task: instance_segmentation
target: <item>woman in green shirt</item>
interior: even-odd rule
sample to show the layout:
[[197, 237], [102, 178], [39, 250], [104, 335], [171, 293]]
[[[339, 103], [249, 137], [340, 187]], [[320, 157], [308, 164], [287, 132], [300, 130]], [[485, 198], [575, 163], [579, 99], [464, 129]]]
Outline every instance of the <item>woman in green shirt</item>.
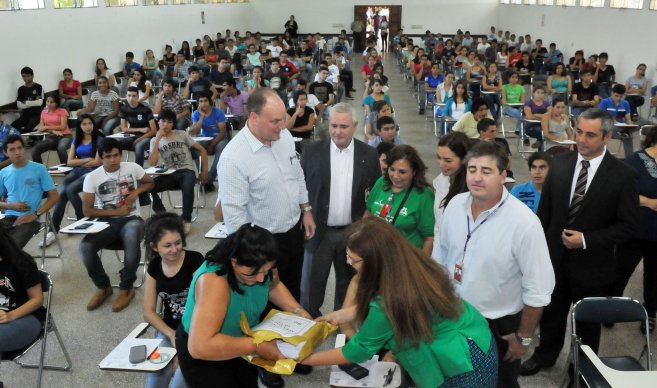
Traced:
[[325, 365], [366, 362], [381, 349], [392, 350], [399, 363], [408, 373], [418, 388], [452, 387], [495, 387], [497, 380], [497, 351], [486, 319], [468, 303], [457, 296], [445, 270], [428, 255], [415, 248], [399, 235], [398, 231], [391, 225], [373, 217], [369, 217], [356, 222], [346, 231], [347, 261], [359, 275], [357, 303], [352, 307], [334, 312], [318, 319], [338, 324], [353, 321], [360, 323], [360, 330], [343, 347], [312, 354], [301, 362], [307, 365]]
[[279, 279], [275, 266], [278, 250], [274, 236], [266, 230], [252, 224], [245, 224], [221, 242], [207, 254], [206, 260], [194, 274], [190, 287], [184, 312], [176, 333], [176, 346], [181, 371], [189, 387], [203, 387], [213, 383], [228, 387], [258, 387], [256, 367], [242, 359], [241, 355], [254, 354], [271, 361], [283, 358], [274, 341], [266, 342], [256, 345], [251, 337], [243, 336], [240, 326], [240, 313], [244, 314], [251, 327], [257, 325], [268, 301], [285, 311], [289, 311], [307, 318], [312, 318], [298, 303]]
[[509, 83], [502, 86], [502, 104], [504, 107], [504, 114], [516, 119], [516, 133], [520, 133], [522, 118], [522, 110], [525, 100], [525, 87], [519, 84], [519, 76], [517, 72], [512, 72], [509, 77]]
[[415, 246], [430, 254], [433, 246], [433, 231], [435, 220], [433, 213], [434, 195], [425, 176], [426, 166], [413, 147], [406, 145], [398, 145], [391, 150], [387, 157], [388, 170], [375, 184], [368, 196], [366, 208], [369, 214], [384, 219], [397, 228], [405, 238]]

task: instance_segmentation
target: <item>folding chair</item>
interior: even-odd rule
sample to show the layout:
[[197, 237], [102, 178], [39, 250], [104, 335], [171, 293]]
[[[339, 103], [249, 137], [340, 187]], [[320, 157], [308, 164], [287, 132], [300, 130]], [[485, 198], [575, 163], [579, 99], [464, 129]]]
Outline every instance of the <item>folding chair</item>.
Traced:
[[55, 243], [57, 247], [57, 253], [53, 254], [46, 254], [47, 247], [46, 244], [47, 235], [49, 231], [53, 231], [55, 230], [50, 211], [45, 212], [45, 221], [41, 225], [39, 229], [34, 236], [42, 235], [41, 240], [40, 255], [41, 259], [41, 263], [40, 268], [44, 269], [45, 259], [50, 258], [60, 258], [63, 253], [63, 250], [59, 238], [58, 233], [55, 233]]
[[[45, 308], [46, 309], [45, 320], [43, 324], [43, 329], [39, 336], [29, 345], [22, 349], [11, 352], [3, 353], [1, 360], [12, 360], [17, 364], [24, 368], [38, 368], [37, 387], [41, 387], [43, 369], [63, 371], [70, 371], [72, 364], [71, 360], [57, 328], [51, 312], [51, 308], [53, 288], [53, 284], [49, 274], [43, 271], [39, 271], [41, 279], [42, 292], [47, 293]], [[45, 363], [46, 349], [47, 341], [49, 332], [54, 332], [55, 336], [65, 358], [66, 362], [64, 365], [53, 365]], [[20, 360], [41, 340], [41, 350], [38, 364], [25, 362]]]
[[[103, 250], [110, 250], [114, 251], [116, 259], [119, 263], [124, 264], [125, 258], [120, 256], [119, 251], [124, 251], [124, 246], [122, 240], [116, 240], [100, 250], [99, 257], [102, 259]], [[133, 288], [140, 288], [144, 284], [147, 271], [148, 261], [148, 254], [146, 247], [141, 260], [140, 261], [139, 266], [143, 266], [141, 280], [138, 284], [133, 286]], [[120, 284], [112, 284], [111, 287], [114, 288], [120, 288]]]
[[[580, 355], [581, 338], [577, 334], [577, 322], [596, 323], [596, 324], [609, 323], [644, 322], [648, 328], [648, 316], [642, 304], [636, 300], [625, 297], [592, 297], [583, 299], [575, 303], [571, 313], [572, 325], [572, 350], [573, 366], [575, 373], [575, 387], [579, 388], [579, 375], [589, 387], [603, 387], [608, 385], [589, 359]], [[646, 330], [645, 343], [642, 352], [638, 359], [630, 356], [600, 357], [601, 361], [610, 368], [622, 371], [639, 371], [652, 370], [652, 354], [650, 348], [650, 333]], [[640, 361], [647, 353], [645, 369]]]

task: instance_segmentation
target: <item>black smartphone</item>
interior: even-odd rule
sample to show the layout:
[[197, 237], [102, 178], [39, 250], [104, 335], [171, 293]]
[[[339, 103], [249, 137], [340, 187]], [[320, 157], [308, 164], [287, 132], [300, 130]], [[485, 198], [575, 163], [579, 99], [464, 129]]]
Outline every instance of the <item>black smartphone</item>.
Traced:
[[59, 168], [59, 166], [55, 166], [53, 167], [49, 167], [48, 170], [51, 171], [57, 171]]
[[167, 171], [167, 169], [165, 168], [159, 168], [155, 170], [155, 173], [163, 173]]
[[359, 380], [369, 375], [369, 370], [357, 364], [353, 363], [349, 363], [347, 364], [339, 364], [338, 367], [343, 371], [349, 375], [356, 380]]
[[129, 360], [131, 364], [137, 364], [142, 362], [146, 360], [146, 353], [147, 349], [145, 345], [137, 345], [139, 346], [135, 346], [131, 347], [130, 351]]
[[84, 230], [92, 226], [93, 224], [93, 222], [88, 222], [84, 223], [73, 228], [76, 230]]

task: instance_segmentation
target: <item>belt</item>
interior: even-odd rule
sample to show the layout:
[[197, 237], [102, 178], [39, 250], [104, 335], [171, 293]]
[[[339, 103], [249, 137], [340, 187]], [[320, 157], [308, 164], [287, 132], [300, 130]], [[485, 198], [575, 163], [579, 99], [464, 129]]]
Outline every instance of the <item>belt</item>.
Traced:
[[328, 226], [327, 224], [327, 227], [333, 229], [337, 230], [341, 230], [346, 228], [351, 225], [335, 226]]

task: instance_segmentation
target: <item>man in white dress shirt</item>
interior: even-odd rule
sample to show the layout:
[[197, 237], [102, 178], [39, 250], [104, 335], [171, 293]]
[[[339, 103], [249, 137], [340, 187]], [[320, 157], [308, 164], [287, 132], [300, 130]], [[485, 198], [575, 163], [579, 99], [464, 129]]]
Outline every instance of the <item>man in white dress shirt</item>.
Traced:
[[509, 194], [505, 187], [507, 156], [505, 151], [498, 143], [480, 142], [471, 149], [465, 159], [469, 192], [455, 196], [445, 210], [440, 227], [440, 263], [446, 268], [460, 296], [469, 302], [486, 317], [497, 343], [499, 362], [498, 387], [519, 387], [517, 380], [520, 367], [520, 360], [530, 345], [534, 330], [545, 306], [549, 304], [555, 280], [546, 242], [540, 221], [527, 206]]

